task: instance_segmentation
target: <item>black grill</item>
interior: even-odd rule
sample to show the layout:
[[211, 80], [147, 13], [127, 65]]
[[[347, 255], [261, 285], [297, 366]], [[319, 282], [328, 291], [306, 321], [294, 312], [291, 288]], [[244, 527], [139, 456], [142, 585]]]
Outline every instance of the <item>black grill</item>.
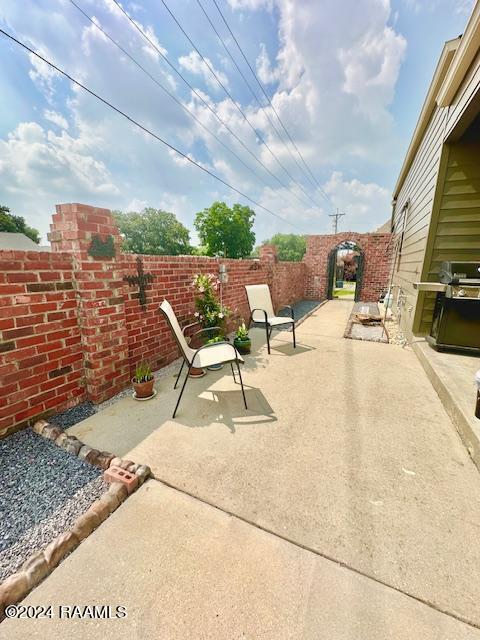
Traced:
[[480, 262], [452, 262], [448, 261], [442, 263], [439, 272], [439, 279], [441, 284], [445, 285], [445, 291], [437, 293], [433, 315], [432, 329], [428, 341], [439, 350], [448, 350], [461, 351], [480, 356]]

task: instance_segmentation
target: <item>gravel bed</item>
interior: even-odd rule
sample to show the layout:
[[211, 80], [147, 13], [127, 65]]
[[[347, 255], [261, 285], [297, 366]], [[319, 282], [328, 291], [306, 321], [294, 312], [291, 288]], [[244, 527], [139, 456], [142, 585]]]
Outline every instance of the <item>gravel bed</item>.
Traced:
[[96, 413], [97, 409], [92, 402], [87, 401], [80, 404], [55, 415], [48, 419], [49, 422], [63, 429], [67, 429], [72, 426]]
[[[62, 531], [64, 526], [84, 512], [88, 506], [107, 488], [103, 483], [101, 470], [75, 457], [29, 429], [25, 429], [0, 440], [0, 482], [2, 488], [0, 494], [0, 553], [1, 557], [11, 546], [20, 544], [31, 536], [33, 547], [25, 542], [29, 550], [27, 555], [37, 549], [35, 541], [40, 540], [43, 545], [51, 540]], [[12, 572], [11, 564], [7, 563], [10, 568], [5, 568], [2, 560], [2, 575]], [[74, 496], [79, 492], [81, 499], [77, 506]], [[40, 525], [44, 528], [37, 534], [32, 531]], [[12, 552], [10, 563], [17, 556]]]
[[45, 547], [61, 533], [72, 528], [77, 518], [87, 511], [90, 505], [104, 493], [108, 488], [102, 477], [98, 477], [85, 485], [79, 490], [59, 508], [43, 520], [26, 531], [22, 537], [7, 548], [0, 552], [0, 583], [7, 577], [20, 569], [22, 565], [32, 553]]

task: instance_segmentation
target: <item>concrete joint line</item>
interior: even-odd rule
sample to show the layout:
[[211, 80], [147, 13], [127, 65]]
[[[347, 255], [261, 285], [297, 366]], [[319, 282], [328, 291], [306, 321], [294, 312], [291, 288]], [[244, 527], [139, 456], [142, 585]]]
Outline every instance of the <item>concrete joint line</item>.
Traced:
[[480, 625], [464, 617], [446, 610], [425, 599], [402, 590], [378, 578], [349, 565], [337, 559], [319, 551], [309, 547], [284, 535], [278, 533], [271, 529], [262, 526], [248, 519], [229, 511], [190, 492], [180, 488], [160, 478], [153, 476], [152, 480], [158, 482], [191, 498], [245, 523], [293, 545], [336, 564], [337, 565], [364, 577], [382, 586], [392, 590], [416, 601], [436, 611], [476, 629], [480, 629]]

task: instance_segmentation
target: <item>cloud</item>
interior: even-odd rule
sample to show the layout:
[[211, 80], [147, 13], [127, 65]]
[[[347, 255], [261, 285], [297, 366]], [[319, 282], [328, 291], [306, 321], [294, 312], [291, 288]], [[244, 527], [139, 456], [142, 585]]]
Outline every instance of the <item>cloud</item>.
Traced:
[[260, 53], [256, 60], [256, 67], [257, 73], [262, 83], [266, 84], [270, 84], [275, 82], [279, 79], [279, 74], [277, 69], [273, 69], [264, 43], [260, 43]]
[[181, 67], [194, 75], [202, 77], [206, 84], [212, 89], [217, 90], [221, 89], [213, 74], [211, 72], [208, 67], [212, 69], [223, 85], [228, 88], [229, 84], [227, 76], [223, 72], [216, 69], [211, 61], [208, 57], [205, 57], [206, 63], [205, 63], [196, 51], [191, 51], [188, 55], [179, 57], [178, 61]]
[[357, 179], [345, 180], [342, 172], [334, 171], [324, 187], [325, 191], [334, 199], [341, 211], [346, 211], [347, 215], [341, 219], [343, 228], [353, 231], [373, 230], [382, 224], [390, 217], [391, 209], [391, 195], [389, 190], [375, 183], [363, 183]]
[[44, 118], [48, 120], [62, 129], [69, 130], [69, 124], [67, 120], [60, 113], [50, 110], [44, 110]]

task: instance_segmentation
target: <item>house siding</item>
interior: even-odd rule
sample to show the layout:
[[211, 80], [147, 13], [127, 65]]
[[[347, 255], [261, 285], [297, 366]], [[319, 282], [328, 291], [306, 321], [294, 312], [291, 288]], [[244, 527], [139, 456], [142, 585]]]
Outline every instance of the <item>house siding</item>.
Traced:
[[403, 227], [402, 217], [405, 205], [409, 202], [401, 252], [397, 254], [393, 278], [394, 288], [394, 305], [399, 317], [401, 328], [408, 337], [415, 335], [426, 335], [430, 332], [435, 295], [416, 291], [413, 286], [415, 282], [422, 280], [436, 281], [440, 262], [444, 260], [467, 260], [480, 259], [479, 211], [480, 201], [480, 150], [478, 144], [456, 143], [446, 144], [462, 118], [475, 104], [474, 100], [480, 95], [480, 52], [470, 68], [452, 104], [448, 107], [435, 107], [416, 155], [398, 195], [393, 214], [393, 225], [398, 245]]

